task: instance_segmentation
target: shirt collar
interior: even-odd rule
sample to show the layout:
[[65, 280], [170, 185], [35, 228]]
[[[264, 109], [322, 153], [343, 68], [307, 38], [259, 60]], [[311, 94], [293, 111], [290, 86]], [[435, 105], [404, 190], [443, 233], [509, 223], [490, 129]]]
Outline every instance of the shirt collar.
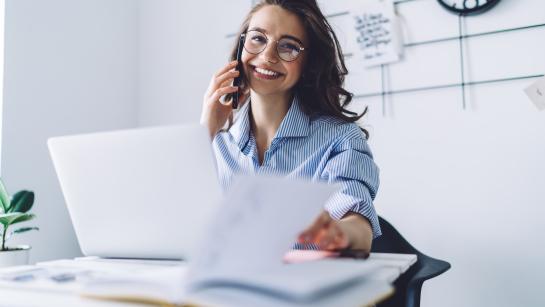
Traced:
[[[310, 128], [310, 119], [302, 110], [300, 106], [299, 99], [295, 96], [289, 109], [286, 115], [282, 121], [278, 129], [274, 138], [301, 137], [308, 136]], [[237, 119], [229, 130], [235, 141], [241, 150], [242, 150], [249, 140], [250, 134], [250, 115], [249, 113], [251, 100], [242, 106], [238, 113]]]

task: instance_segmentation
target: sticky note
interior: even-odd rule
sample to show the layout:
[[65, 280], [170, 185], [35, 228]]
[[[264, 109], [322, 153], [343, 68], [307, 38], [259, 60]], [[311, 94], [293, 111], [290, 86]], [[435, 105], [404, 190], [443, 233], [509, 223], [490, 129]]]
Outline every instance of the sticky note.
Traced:
[[545, 77], [542, 77], [525, 89], [526, 94], [527, 94], [530, 99], [540, 111], [545, 110]]

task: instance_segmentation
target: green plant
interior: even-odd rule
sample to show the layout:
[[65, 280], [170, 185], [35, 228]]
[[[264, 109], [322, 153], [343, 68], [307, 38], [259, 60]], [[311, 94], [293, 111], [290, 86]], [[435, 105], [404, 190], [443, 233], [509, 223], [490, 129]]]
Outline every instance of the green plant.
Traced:
[[38, 230], [38, 227], [22, 227], [15, 230], [8, 234], [8, 228], [12, 225], [31, 220], [35, 217], [35, 215], [27, 212], [32, 208], [34, 201], [34, 192], [23, 190], [16, 193], [11, 197], [9, 196], [1, 179], [0, 180], [0, 223], [3, 227], [1, 233], [2, 240], [1, 241], [1, 247], [0, 251], [5, 251], [9, 249], [6, 245], [6, 241], [13, 235], [33, 230]]

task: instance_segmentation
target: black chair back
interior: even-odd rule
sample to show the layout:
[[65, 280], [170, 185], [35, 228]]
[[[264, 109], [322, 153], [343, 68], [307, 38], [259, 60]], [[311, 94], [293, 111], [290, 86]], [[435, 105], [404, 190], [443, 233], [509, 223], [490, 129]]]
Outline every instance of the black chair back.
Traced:
[[419, 307], [420, 303], [421, 289], [424, 281], [439, 275], [447, 271], [451, 267], [448, 262], [430, 257], [422, 253], [412, 246], [391, 224], [381, 217], [379, 217], [379, 221], [382, 232], [382, 235], [373, 241], [371, 252], [384, 253], [394, 253], [417, 254], [417, 262], [406, 272], [399, 277], [394, 284], [396, 290], [393, 296], [376, 306], [378, 307]]

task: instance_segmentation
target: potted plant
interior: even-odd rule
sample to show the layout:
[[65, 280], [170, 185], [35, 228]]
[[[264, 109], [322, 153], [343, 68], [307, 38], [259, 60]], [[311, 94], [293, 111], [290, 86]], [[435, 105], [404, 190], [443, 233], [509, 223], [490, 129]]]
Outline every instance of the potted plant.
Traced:
[[34, 192], [23, 190], [16, 193], [11, 198], [8, 194], [1, 179], [0, 180], [0, 223], [2, 227], [0, 230], [1, 241], [0, 242], [0, 267], [28, 264], [30, 246], [24, 245], [9, 247], [5, 244], [13, 235], [33, 230], [38, 230], [38, 227], [21, 227], [10, 232], [10, 226], [31, 220], [36, 216], [28, 212], [32, 208], [34, 201]]

